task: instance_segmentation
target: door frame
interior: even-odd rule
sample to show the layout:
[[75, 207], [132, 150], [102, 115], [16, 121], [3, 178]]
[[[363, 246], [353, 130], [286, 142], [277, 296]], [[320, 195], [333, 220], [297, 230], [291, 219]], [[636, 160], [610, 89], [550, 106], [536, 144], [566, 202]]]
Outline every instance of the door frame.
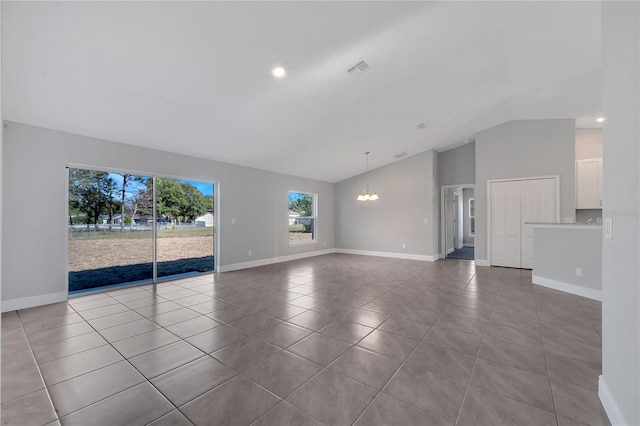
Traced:
[[[440, 250], [439, 257], [445, 259], [446, 259], [447, 255], [446, 240], [446, 209], [445, 190], [457, 188], [473, 188], [475, 191], [475, 184], [460, 184], [456, 185], [441, 185], [440, 208]], [[463, 213], [464, 211], [464, 205], [463, 207]]]
[[492, 183], [516, 181], [536, 180], [541, 179], [555, 179], [556, 211], [556, 222], [560, 223], [560, 174], [549, 175], [526, 177], [508, 178], [487, 180], [487, 189], [485, 202], [487, 207], [486, 226], [486, 235], [487, 257], [488, 266], [492, 266], [491, 250], [491, 187]]

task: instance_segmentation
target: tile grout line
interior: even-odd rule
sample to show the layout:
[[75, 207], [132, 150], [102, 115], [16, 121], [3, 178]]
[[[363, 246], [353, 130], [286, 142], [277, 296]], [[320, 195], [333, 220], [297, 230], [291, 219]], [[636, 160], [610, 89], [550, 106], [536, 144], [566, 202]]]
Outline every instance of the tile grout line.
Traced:
[[59, 416], [52, 399], [47, 385], [42, 374], [39, 363], [37, 361], [30, 342], [18, 311], [16, 311], [20, 324], [21, 329], [28, 346], [30, 354], [38, 372], [38, 373], [51, 408], [53, 411], [55, 417], [55, 421], [60, 425], [62, 424]]
[[[111, 346], [119, 355], [123, 357], [123, 360], [127, 362], [134, 370], [139, 372], [144, 379], [144, 381], [148, 383], [166, 399], [175, 409], [179, 411], [179, 409], [154, 386], [147, 377], [139, 371], [129, 360], [129, 359], [122, 354], [112, 343], [105, 339], [102, 335], [99, 330], [98, 330], [83, 317], [80, 312], [76, 311], [75, 308], [66, 301], [65, 303], [77, 314], [78, 314], [87, 325], [92, 328], [94, 332], [101, 336], [107, 343], [105, 345], [101, 345], [98, 347], [107, 346]], [[129, 387], [113, 394], [103, 398], [88, 405], [80, 408], [71, 412], [66, 414], [66, 416], [92, 406], [98, 403], [114, 396], [120, 393], [128, 390], [145, 382], [142, 382], [135, 385]], [[99, 370], [103, 368], [111, 366], [122, 361], [117, 361], [117, 362], [98, 368], [70, 378], [59, 383], [62, 383], [82, 376]], [[44, 383], [44, 379], [42, 378], [46, 391], [55, 414], [58, 421], [60, 424], [60, 418], [51, 398], [49, 392], [49, 386]], [[118, 324], [117, 326], [129, 323], [134, 321], [130, 321], [122, 324]], [[39, 373], [40, 371], [39, 365], [36, 360], [36, 364], [38, 368]], [[78, 352], [79, 353], [85, 352], [92, 349], [87, 350]], [[103, 292], [107, 296], [113, 298], [113, 297]], [[157, 324], [160, 328], [164, 329], [165, 328]], [[152, 351], [151, 351], [146, 351], [139, 355]], [[169, 413], [166, 413], [161, 416], [162, 418], [164, 416]], [[161, 347], [168, 346], [163, 344]], [[115, 299], [118, 303], [123, 304]], [[32, 356], [34, 356], [34, 362], [35, 358], [32, 351]], [[148, 319], [146, 316], [142, 318]], [[64, 358], [67, 356], [59, 358], [58, 359]], [[112, 327], [108, 327], [104, 329], [111, 328]], [[98, 292], [94, 294], [99, 294]], [[172, 333], [167, 330], [167, 332]], [[65, 338], [61, 340], [66, 340]], [[120, 340], [125, 340], [124, 338]], [[171, 343], [176, 343], [175, 341]], [[72, 356], [76, 354], [71, 354]], [[155, 419], [151, 421], [158, 420]], [[136, 312], [133, 309], [132, 311]], [[178, 335], [177, 337], [180, 339]], [[129, 309], [131, 308], [126, 307]], [[26, 331], [25, 336], [26, 338]], [[154, 348], [157, 349], [159, 348]]]
[[[463, 395], [454, 424], [457, 425], [460, 420], [460, 417], [462, 413], [462, 409], [466, 398], [475, 369], [477, 363], [480, 350], [486, 331], [487, 326], [489, 322], [488, 318], [483, 328], [483, 332], [480, 341], [480, 345], [477, 350], [473, 365]], [[492, 303], [491, 307], [490, 314], [493, 312], [493, 308], [495, 304], [499, 290], [499, 285], [497, 290]], [[466, 288], [468, 286], [468, 282], [465, 287]], [[468, 281], [470, 282], [473, 277]], [[477, 273], [473, 276], [477, 276]]]
[[536, 304], [536, 312], [540, 326], [541, 330], [541, 335], [543, 351], [545, 361], [545, 365], [547, 372], [547, 378], [549, 386], [549, 392], [551, 396], [551, 400], [553, 409], [553, 413], [555, 417], [556, 421], [556, 425], [560, 426], [559, 425], [558, 412], [557, 414], [555, 403], [555, 397], [551, 383], [551, 378], [549, 368], [549, 363], [547, 357], [547, 351], [544, 342], [544, 338], [542, 332], [542, 326], [540, 321], [540, 317], [538, 307], [538, 298], [534, 289], [534, 300]]
[[[300, 357], [308, 361], [321, 366], [324, 367], [315, 374], [310, 377], [297, 387], [288, 394], [285, 398], [281, 398], [282, 401], [286, 402], [307, 415], [323, 423], [323, 422], [318, 419], [306, 411], [299, 407], [298, 407], [285, 399], [290, 396], [309, 382], [322, 373], [330, 368], [330, 366], [334, 363], [340, 358], [347, 352], [356, 347], [359, 342], [375, 331], [379, 329], [379, 327], [394, 316], [390, 316], [390, 318], [384, 321], [376, 327], [369, 327], [373, 330], [368, 333], [360, 339], [355, 343], [345, 342], [351, 345], [351, 347], [341, 354], [335, 359], [325, 366], [318, 364], [313, 361], [289, 351], [287, 352]], [[368, 407], [375, 399], [381, 391], [382, 388], [378, 390], [370, 386], [350, 377], [342, 375], [345, 377], [369, 388], [376, 391], [375, 395], [364, 408], [362, 411], [354, 421], [354, 424], [361, 417], [364, 412]], [[317, 333], [323, 335], [322, 333], [319, 333], [320, 328], [319, 330], [309, 330], [313, 332], [312, 333], [296, 342], [295, 342], [288, 346], [289, 347]], [[365, 305], [370, 302], [367, 302], [361, 305], [342, 315], [340, 318], [343, 318], [350, 313], [358, 309], [365, 309], [361, 307]], [[275, 406], [266, 412], [253, 422], [254, 423], [271, 411], [275, 408]], [[401, 367], [404, 364], [401, 364], [396, 371], [385, 384], [390, 380]], [[406, 280], [401, 283], [393, 287], [394, 289], [400, 286], [408, 280]], [[375, 298], [380, 297], [393, 289], [386, 291]], [[327, 327], [337, 321], [333, 321], [325, 326], [320, 329]], [[244, 372], [240, 374], [246, 378], [254, 383], [251, 379], [245, 376], [244, 376]], [[325, 302], [328, 303], [337, 299], [332, 299]], [[410, 279], [412, 279], [421, 274], [418, 274]], [[333, 338], [336, 340], [343, 342], [342, 340]], [[271, 357], [267, 359], [269, 359], [276, 356], [276, 354]], [[371, 351], [379, 355], [381, 355], [374, 351]], [[257, 365], [265, 361], [264, 360], [259, 363], [255, 365]], [[420, 342], [419, 342], [414, 349], [418, 346]], [[366, 286], [366, 284], [358, 288]], [[380, 312], [373, 311], [372, 312], [378, 313]], [[286, 350], [286, 348], [281, 351], [282, 352]], [[328, 336], [326, 336], [332, 338], [334, 337]], [[280, 404], [279, 402], [276, 406]], [[406, 357], [410, 356], [410, 354]]]
[[[383, 390], [392, 379], [397, 376], [398, 373], [407, 362], [411, 356], [425, 340], [428, 336], [432, 329], [444, 315], [448, 307], [452, 305], [450, 302], [441, 313], [435, 323], [431, 325], [428, 332], [422, 337], [396, 370], [376, 393], [376, 394], [364, 408], [352, 424], [353, 426], [361, 418], [369, 407], [383, 391]], [[431, 414], [435, 414], [416, 406], [409, 402], [401, 400], [403, 402], [417, 408], [422, 411], [427, 412]], [[431, 285], [428, 289], [421, 293], [421, 295], [425, 293], [435, 286]], [[383, 323], [374, 330], [378, 330]], [[422, 274], [421, 273], [410, 279], [412, 279]], [[403, 308], [409, 305], [409, 303], [403, 306]], [[393, 395], [388, 395], [396, 399]], [[455, 267], [452, 271], [459, 268]], [[474, 277], [472, 276], [469, 281]], [[390, 319], [395, 317], [394, 315]]]

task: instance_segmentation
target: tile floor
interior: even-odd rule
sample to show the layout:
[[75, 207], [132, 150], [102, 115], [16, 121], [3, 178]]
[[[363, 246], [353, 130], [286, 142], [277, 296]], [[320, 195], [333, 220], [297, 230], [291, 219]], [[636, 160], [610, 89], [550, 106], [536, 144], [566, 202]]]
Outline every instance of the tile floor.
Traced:
[[7, 313], [2, 318], [2, 425], [261, 425], [498, 425], [606, 425], [596, 388], [601, 366], [601, 303], [533, 285], [530, 271], [475, 266], [469, 261], [443, 260], [435, 263], [335, 254], [229, 273], [210, 275], [71, 298], [68, 302]]

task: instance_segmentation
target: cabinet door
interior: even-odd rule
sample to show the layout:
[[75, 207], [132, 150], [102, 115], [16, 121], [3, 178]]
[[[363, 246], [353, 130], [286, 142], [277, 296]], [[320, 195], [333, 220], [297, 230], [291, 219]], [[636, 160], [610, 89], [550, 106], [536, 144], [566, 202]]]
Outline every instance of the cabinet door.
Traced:
[[521, 221], [520, 214], [521, 210], [520, 201], [520, 187], [521, 183], [518, 181], [510, 181], [508, 182], [497, 182], [491, 183], [490, 190], [490, 219], [491, 233], [490, 237], [491, 245], [491, 265], [521, 268]]
[[595, 158], [597, 159], [578, 160], [576, 166], [576, 182], [577, 188], [576, 193], [578, 209], [586, 209], [601, 208], [602, 169], [602, 158]]

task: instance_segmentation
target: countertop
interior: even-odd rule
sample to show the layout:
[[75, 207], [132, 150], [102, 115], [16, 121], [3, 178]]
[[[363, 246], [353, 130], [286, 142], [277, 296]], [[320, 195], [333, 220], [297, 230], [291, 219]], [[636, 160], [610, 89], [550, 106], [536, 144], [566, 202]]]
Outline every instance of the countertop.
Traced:
[[602, 225], [594, 223], [572, 223], [542, 222], [525, 222], [525, 224], [529, 224], [535, 227], [547, 227], [560, 228], [581, 229], [602, 229]]

